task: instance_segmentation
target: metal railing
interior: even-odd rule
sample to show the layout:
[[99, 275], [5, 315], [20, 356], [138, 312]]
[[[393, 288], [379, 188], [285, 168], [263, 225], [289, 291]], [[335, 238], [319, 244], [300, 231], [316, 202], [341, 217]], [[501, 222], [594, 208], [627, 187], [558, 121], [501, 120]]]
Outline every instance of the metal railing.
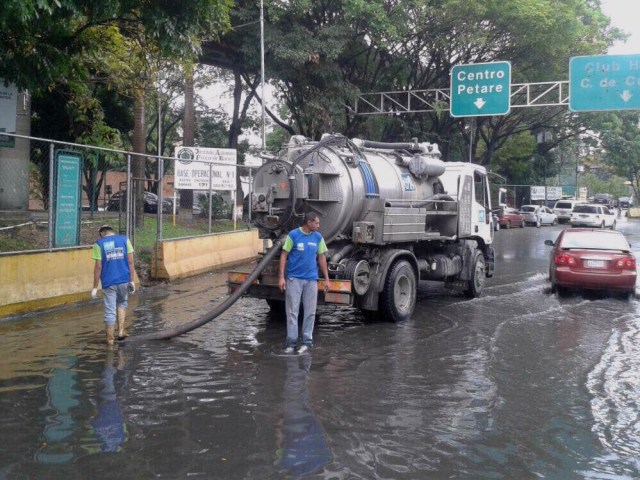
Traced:
[[[181, 212], [178, 204], [179, 196], [174, 187], [175, 158], [73, 143], [2, 132], [3, 138], [13, 140], [14, 147], [0, 147], [0, 254], [44, 250], [52, 250], [91, 245], [96, 240], [98, 227], [106, 222], [136, 243], [138, 234], [149, 244], [148, 224], [143, 230], [142, 224], [155, 222], [155, 233], [150, 234], [153, 242], [171, 238], [180, 238], [242, 228], [246, 228], [241, 219], [236, 218], [236, 197], [244, 198], [243, 189], [236, 192], [217, 192], [211, 189], [194, 192], [195, 206], [191, 212]], [[56, 158], [62, 152], [81, 157], [77, 204], [77, 220], [80, 225], [77, 240], [68, 245], [61, 246], [56, 243], [56, 225], [60, 220], [55, 195], [57, 184]], [[249, 178], [241, 182], [249, 191], [251, 187], [252, 167], [235, 165], [237, 173]], [[134, 162], [143, 162], [144, 176], [137, 178], [133, 176]], [[215, 171], [217, 163], [211, 162], [208, 170]]]

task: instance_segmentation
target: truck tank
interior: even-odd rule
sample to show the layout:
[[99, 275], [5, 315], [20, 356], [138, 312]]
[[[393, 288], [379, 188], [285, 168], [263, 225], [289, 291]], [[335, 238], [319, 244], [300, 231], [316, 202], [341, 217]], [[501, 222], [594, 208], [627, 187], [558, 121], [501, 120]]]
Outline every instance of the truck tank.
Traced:
[[419, 206], [428, 199], [436, 198], [444, 193], [444, 188], [438, 177], [445, 171], [445, 165], [435, 144], [414, 142], [395, 144], [370, 142], [356, 139], [350, 140], [340, 135], [325, 135], [320, 142], [311, 142], [300, 136], [294, 136], [278, 156], [268, 159], [255, 174], [252, 201], [252, 214], [260, 230], [261, 238], [277, 238], [297, 226], [306, 212], [315, 211], [322, 219], [321, 231], [328, 244], [337, 239], [352, 237], [354, 225], [364, 220], [370, 212], [390, 207]]

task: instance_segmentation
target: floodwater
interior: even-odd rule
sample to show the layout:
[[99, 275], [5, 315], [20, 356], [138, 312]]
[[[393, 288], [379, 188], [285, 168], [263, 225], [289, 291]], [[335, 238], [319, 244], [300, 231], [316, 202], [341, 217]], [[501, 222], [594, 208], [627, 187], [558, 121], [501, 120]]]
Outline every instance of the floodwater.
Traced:
[[[322, 479], [628, 479], [640, 477], [640, 300], [577, 294], [559, 298], [549, 293], [545, 239], [555, 239], [562, 226], [505, 230], [496, 233], [497, 271], [480, 299], [469, 300], [434, 283], [422, 283], [414, 318], [401, 324], [368, 323], [352, 308], [321, 308], [311, 354], [287, 356], [279, 354], [286, 333], [283, 320], [270, 318], [265, 302], [244, 298], [218, 319], [182, 337], [107, 350], [103, 343], [100, 303], [95, 302], [0, 323], [0, 479], [196, 478], [237, 479], [317, 478]], [[138, 333], [192, 320], [220, 302], [226, 292], [220, 275], [208, 275], [136, 293], [129, 312]], [[640, 250], [640, 222], [624, 221], [618, 226]]]

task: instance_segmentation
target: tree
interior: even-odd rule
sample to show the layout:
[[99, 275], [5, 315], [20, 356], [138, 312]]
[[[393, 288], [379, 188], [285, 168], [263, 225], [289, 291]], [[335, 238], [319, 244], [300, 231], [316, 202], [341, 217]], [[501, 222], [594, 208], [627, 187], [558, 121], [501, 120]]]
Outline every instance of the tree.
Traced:
[[606, 151], [607, 160], [611, 165], [612, 170], [629, 182], [633, 190], [635, 198], [640, 198], [640, 113], [634, 111], [602, 114], [600, 126], [602, 144]]

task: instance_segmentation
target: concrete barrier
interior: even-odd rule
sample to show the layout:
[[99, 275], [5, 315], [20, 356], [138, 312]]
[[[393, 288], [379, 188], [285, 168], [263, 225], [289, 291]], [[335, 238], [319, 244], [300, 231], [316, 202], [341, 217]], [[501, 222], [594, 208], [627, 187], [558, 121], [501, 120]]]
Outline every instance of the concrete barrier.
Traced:
[[[68, 250], [38, 251], [15, 254], [0, 254], [0, 318], [13, 315], [89, 300], [93, 281], [94, 262], [91, 258], [91, 245]], [[152, 256], [152, 278], [174, 280], [253, 260], [262, 249], [262, 240], [259, 240], [257, 230], [244, 230], [236, 232], [223, 233], [183, 239], [168, 240], [157, 243]]]
[[634, 207], [633, 207], [628, 210], [628, 217], [633, 218], [639, 218], [640, 216], [640, 208]]
[[258, 237], [258, 231], [256, 229], [222, 233], [182, 239], [165, 240], [157, 243], [152, 255], [151, 264], [151, 276], [155, 279], [165, 279], [171, 281], [246, 262], [255, 259], [259, 252], [263, 251], [263, 243]]
[[0, 316], [4, 316], [32, 311], [89, 299], [93, 280], [94, 262], [91, 258], [91, 247], [80, 247], [72, 250], [49, 251], [43, 252], [39, 251], [19, 254], [5, 254], [0, 256]]

